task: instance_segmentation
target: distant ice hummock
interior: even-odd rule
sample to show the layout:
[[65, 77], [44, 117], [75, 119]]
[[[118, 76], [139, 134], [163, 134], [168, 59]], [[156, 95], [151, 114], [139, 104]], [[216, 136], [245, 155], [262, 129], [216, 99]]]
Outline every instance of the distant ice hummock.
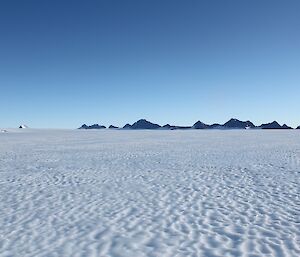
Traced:
[[19, 128], [22, 129], [28, 128], [28, 126], [26, 125], [20, 125]]

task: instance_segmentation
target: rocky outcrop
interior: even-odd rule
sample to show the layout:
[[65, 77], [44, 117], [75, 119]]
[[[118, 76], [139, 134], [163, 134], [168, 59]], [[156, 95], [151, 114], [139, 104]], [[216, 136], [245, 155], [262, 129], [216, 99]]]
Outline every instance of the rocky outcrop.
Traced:
[[194, 129], [206, 129], [210, 128], [210, 126], [200, 121], [198, 121], [191, 127]]
[[131, 125], [130, 124], [126, 124], [123, 128], [124, 129], [131, 129]]
[[141, 119], [139, 120], [133, 124], [131, 125], [131, 129], [157, 129], [161, 127], [160, 125], [152, 123], [144, 119]]
[[77, 129], [88, 129], [90, 127], [85, 124], [82, 125], [82, 126]]
[[285, 124], [281, 126], [277, 121], [273, 121], [273, 122], [260, 125], [259, 128], [264, 129], [293, 129]]
[[233, 119], [233, 118], [231, 119], [227, 122], [224, 124], [223, 125], [224, 128], [231, 129], [242, 129], [251, 128], [255, 128], [255, 125], [250, 121], [241, 121], [237, 119]]
[[89, 126], [85, 124], [84, 124], [79, 128], [77, 129], [105, 129], [106, 127], [102, 125], [96, 124], [94, 124]]
[[281, 128], [282, 129], [293, 129], [293, 128], [285, 124], [283, 124]]
[[163, 126], [162, 125], [162, 129], [167, 129], [171, 130], [175, 128], [177, 126], [169, 125], [171, 124], [167, 124]]

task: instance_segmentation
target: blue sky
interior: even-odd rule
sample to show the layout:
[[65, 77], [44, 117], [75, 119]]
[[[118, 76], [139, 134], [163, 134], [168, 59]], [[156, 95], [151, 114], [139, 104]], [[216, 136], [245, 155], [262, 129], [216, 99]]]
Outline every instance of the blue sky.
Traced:
[[199, 119], [207, 123], [224, 122], [233, 117], [245, 120], [249, 119], [258, 124], [275, 120], [295, 126], [300, 125], [300, 14], [300, 1], [250, 0], [159, 1], [155, 0], [123, 1], [73, 1], [39, 0], [13, 1], [0, 1], [0, 127], [15, 127], [23, 123], [31, 127], [74, 128], [84, 123], [114, 124], [120, 126], [143, 117], [160, 124], [169, 123], [180, 125], [190, 125]]

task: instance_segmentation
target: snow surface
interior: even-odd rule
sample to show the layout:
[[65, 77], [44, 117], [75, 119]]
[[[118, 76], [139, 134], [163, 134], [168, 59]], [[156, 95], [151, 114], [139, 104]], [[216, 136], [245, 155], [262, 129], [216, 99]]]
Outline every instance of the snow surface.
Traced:
[[132, 257], [155, 256], [202, 256], [206, 257], [221, 256], [300, 256], [300, 131], [264, 131], [260, 130], [220, 131], [135, 131], [103, 130], [99, 131], [29, 130], [11, 130], [0, 134], [0, 256], [60, 256], [128, 256]]

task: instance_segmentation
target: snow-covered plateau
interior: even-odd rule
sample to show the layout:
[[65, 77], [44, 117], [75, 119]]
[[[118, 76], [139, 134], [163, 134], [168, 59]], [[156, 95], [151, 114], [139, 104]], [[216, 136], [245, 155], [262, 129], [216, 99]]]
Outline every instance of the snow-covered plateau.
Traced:
[[300, 131], [226, 130], [201, 131], [197, 130], [181, 131], [75, 130], [16, 130], [6, 129], [8, 133], [0, 133], [0, 256], [71, 257], [107, 256], [150, 257], [202, 256], [206, 257], [247, 256], [252, 257], [267, 256], [300, 256]]

